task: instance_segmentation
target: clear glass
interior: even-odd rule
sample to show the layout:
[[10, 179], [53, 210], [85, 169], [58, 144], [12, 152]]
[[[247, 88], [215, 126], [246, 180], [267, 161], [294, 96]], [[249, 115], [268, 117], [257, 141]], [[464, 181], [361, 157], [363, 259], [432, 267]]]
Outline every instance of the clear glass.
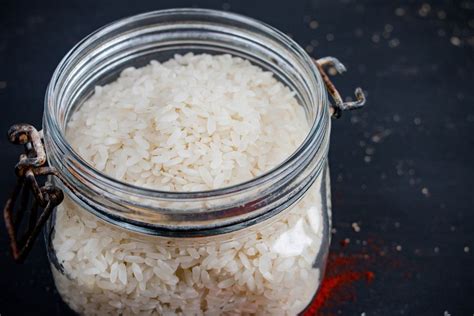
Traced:
[[[330, 126], [327, 96], [320, 76], [308, 55], [289, 38], [263, 23], [241, 16], [217, 11], [194, 9], [180, 9], [152, 12], [118, 21], [97, 31], [79, 43], [61, 62], [54, 74], [47, 91], [43, 124], [44, 137], [49, 163], [58, 169], [61, 181], [57, 183], [65, 192], [65, 200], [58, 208], [48, 223], [45, 236], [54, 277], [60, 294], [73, 310], [83, 315], [220, 315], [224, 314], [293, 315], [303, 311], [317, 291], [324, 269], [330, 236], [330, 193], [327, 160]], [[269, 71], [293, 90], [306, 115], [311, 127], [302, 145], [284, 162], [268, 172], [247, 182], [217, 190], [197, 192], [164, 192], [142, 188], [118, 181], [96, 170], [75, 153], [64, 136], [67, 122], [71, 115], [93, 92], [94, 87], [114, 80], [122, 70], [130, 66], [140, 67], [153, 60], [165, 61], [175, 54], [187, 52], [217, 54], [227, 53], [244, 58]]]

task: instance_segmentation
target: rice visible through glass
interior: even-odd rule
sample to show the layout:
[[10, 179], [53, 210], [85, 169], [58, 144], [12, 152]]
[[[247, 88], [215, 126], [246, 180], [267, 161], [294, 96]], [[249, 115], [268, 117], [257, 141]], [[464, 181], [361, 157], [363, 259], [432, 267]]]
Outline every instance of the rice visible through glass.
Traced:
[[[302, 142], [310, 129], [304, 111], [290, 89], [274, 78], [272, 72], [267, 72], [243, 59], [226, 55], [178, 55], [163, 63], [153, 61], [144, 68], [126, 68], [117, 80], [105, 86], [95, 88], [95, 93], [73, 115], [68, 125], [67, 138], [75, 150], [95, 168], [121, 181], [157, 190], [186, 192], [216, 189], [250, 180], [274, 168], [292, 154]], [[81, 315], [295, 315], [309, 303], [319, 284], [320, 271], [312, 265], [321, 247], [322, 233], [321, 180], [317, 180], [311, 189], [296, 205], [275, 217], [239, 233], [195, 239], [154, 237], [139, 235], [103, 222], [67, 198], [57, 209], [53, 247], [64, 274], [52, 267], [58, 289], [65, 301]]]

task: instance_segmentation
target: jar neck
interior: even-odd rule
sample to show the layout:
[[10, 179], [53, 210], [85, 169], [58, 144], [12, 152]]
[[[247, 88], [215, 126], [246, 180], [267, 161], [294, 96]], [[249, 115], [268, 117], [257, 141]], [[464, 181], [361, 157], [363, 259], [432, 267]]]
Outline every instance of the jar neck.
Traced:
[[[320, 174], [326, 163], [330, 130], [330, 121], [326, 91], [321, 78], [311, 59], [299, 46], [286, 36], [272, 28], [252, 19], [233, 14], [201, 9], [182, 9], [152, 12], [118, 21], [90, 35], [70, 51], [56, 69], [47, 91], [43, 124], [45, 142], [49, 163], [58, 169], [63, 184], [59, 184], [73, 200], [95, 215], [116, 225], [135, 231], [152, 235], [179, 236], [198, 236], [225, 233], [247, 227], [277, 214], [297, 201]], [[216, 53], [228, 53], [243, 57], [272, 72], [295, 92], [299, 102], [305, 109], [310, 126], [308, 134], [302, 145], [283, 163], [266, 173], [247, 182], [217, 190], [197, 192], [164, 192], [135, 186], [114, 179], [93, 168], [77, 154], [66, 140], [65, 131], [69, 117], [92, 93], [94, 86], [109, 82], [123, 69], [131, 65], [138, 66], [154, 58], [164, 58], [172, 52], [194, 50]]]

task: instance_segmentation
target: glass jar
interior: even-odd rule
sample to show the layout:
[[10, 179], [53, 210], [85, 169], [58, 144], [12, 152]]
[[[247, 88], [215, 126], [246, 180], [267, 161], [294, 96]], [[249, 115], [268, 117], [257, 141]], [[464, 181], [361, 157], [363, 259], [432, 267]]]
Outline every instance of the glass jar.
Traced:
[[[57, 288], [64, 301], [77, 313], [87, 315], [295, 315], [304, 311], [316, 293], [323, 276], [330, 239], [330, 220], [331, 212], [329, 174], [327, 162], [332, 111], [327, 96], [326, 88], [328, 80], [321, 68], [293, 41], [278, 31], [258, 21], [235, 14], [202, 9], [176, 9], [148, 13], [120, 20], [97, 31], [83, 40], [68, 53], [56, 69], [47, 90], [43, 123], [44, 143], [49, 165], [55, 169], [54, 184], [64, 192], [64, 199], [47, 222], [45, 236], [51, 267]], [[165, 61], [177, 54], [186, 52], [217, 54], [226, 53], [244, 58], [268, 71], [295, 92], [297, 100], [304, 109], [310, 128], [302, 145], [282, 163], [270, 171], [247, 182], [216, 190], [196, 192], [164, 192], [131, 185], [112, 178], [93, 168], [72, 149], [65, 136], [67, 123], [71, 116], [93, 93], [95, 87], [115, 80], [121, 71], [130, 66], [140, 67], [152, 60]]]

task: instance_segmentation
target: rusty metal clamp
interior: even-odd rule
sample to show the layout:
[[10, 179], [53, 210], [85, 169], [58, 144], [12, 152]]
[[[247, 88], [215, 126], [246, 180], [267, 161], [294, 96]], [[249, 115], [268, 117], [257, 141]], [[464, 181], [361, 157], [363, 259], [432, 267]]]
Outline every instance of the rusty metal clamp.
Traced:
[[344, 102], [340, 94], [330, 79], [325, 70], [325, 68], [333, 67], [337, 72], [337, 73], [341, 74], [346, 71], [346, 67], [336, 58], [332, 57], [324, 57], [314, 61], [314, 62], [320, 73], [327, 89], [333, 99], [335, 104], [331, 105], [330, 111], [333, 118], [338, 118], [342, 115], [342, 111], [359, 109], [365, 105], [366, 99], [363, 90], [359, 87], [355, 88], [355, 93], [356, 101]]
[[[62, 191], [51, 181], [50, 176], [57, 176], [58, 174], [55, 168], [46, 165], [46, 155], [42, 141], [41, 133], [36, 130], [33, 126], [26, 124], [16, 124], [9, 129], [8, 134], [9, 141], [15, 144], [24, 145], [25, 149], [25, 153], [21, 154], [19, 161], [15, 166], [15, 170], [17, 177], [17, 181], [13, 191], [4, 208], [3, 214], [7, 231], [10, 241], [11, 254], [16, 262], [21, 263], [26, 258], [43, 226], [51, 214], [54, 208], [62, 202], [64, 196]], [[25, 212], [29, 207], [29, 217], [23, 234], [19, 237], [19, 232]], [[42, 186], [37, 182], [37, 176], [47, 176], [48, 178]], [[20, 200], [16, 212], [15, 208], [18, 198]], [[33, 199], [29, 198], [31, 193], [33, 194]], [[39, 214], [40, 208], [44, 210]]]

